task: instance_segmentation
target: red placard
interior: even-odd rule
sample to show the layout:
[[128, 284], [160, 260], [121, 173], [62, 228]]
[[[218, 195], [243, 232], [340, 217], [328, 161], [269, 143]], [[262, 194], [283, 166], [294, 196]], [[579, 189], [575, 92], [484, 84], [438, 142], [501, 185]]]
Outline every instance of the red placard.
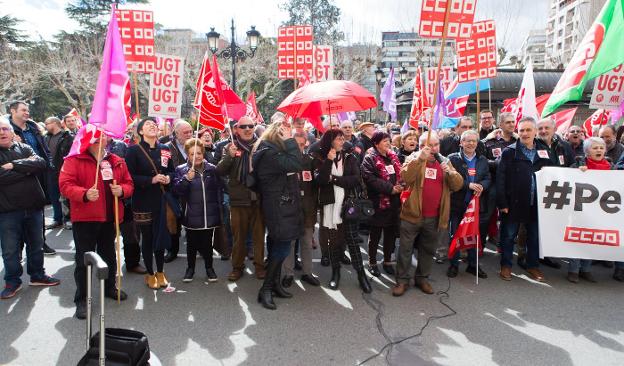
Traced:
[[138, 10], [116, 10], [117, 17], [125, 55], [128, 71], [134, 72], [149, 73], [153, 72], [155, 59], [154, 46], [154, 20], [152, 11]]
[[303, 75], [304, 71], [311, 75], [313, 66], [313, 26], [295, 26], [279, 27], [278, 32], [278, 79], [295, 79]]
[[493, 20], [474, 22], [472, 33], [470, 39], [457, 41], [457, 65], [458, 81], [462, 82], [479, 79], [491, 78], [496, 76], [497, 54], [495, 24]]
[[[445, 37], [456, 39], [464, 39], [470, 37], [475, 13], [477, 0], [451, 0], [451, 7], [449, 12], [447, 33]], [[419, 30], [419, 36], [429, 38], [442, 38], [443, 34], [444, 22], [447, 4], [447, 0], [423, 0], [421, 10]]]

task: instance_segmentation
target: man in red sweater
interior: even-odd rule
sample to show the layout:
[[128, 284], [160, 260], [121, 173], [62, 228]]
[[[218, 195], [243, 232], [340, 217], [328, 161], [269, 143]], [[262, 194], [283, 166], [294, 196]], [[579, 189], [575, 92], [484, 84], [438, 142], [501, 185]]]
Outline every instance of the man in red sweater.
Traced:
[[[134, 186], [125, 161], [116, 155], [106, 152], [107, 138], [100, 139], [101, 132], [92, 125], [86, 125], [78, 131], [71, 149], [60, 172], [59, 181], [60, 191], [70, 202], [71, 215], [73, 223], [73, 234], [76, 252], [74, 276], [77, 288], [74, 300], [76, 304], [76, 317], [83, 320], [86, 316], [86, 268], [83, 261], [84, 253], [88, 251], [96, 251], [108, 265], [109, 271], [105, 292], [106, 297], [117, 299], [117, 290], [115, 286], [116, 261], [114, 244], [115, 240], [115, 226], [114, 199], [128, 198], [133, 194]], [[98, 175], [96, 184], [97, 156], [101, 156]], [[124, 209], [119, 211], [119, 222], [123, 221]], [[128, 296], [122, 291], [119, 298], [124, 301]]]

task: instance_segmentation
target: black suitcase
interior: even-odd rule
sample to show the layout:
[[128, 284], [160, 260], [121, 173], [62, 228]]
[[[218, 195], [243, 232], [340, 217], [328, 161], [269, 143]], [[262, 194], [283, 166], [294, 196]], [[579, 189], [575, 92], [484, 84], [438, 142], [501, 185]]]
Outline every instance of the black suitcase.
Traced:
[[[87, 252], [84, 256], [84, 261], [87, 268], [87, 312], [86, 353], [79, 362], [79, 366], [91, 365], [110, 366], [146, 366], [150, 357], [149, 345], [146, 335], [138, 331], [104, 327], [104, 294], [105, 286], [104, 282], [108, 276], [108, 266], [96, 252]], [[95, 266], [96, 276], [100, 283], [100, 331], [91, 337], [92, 301], [92, 270]], [[103, 329], [105, 336], [101, 338], [100, 333]]]

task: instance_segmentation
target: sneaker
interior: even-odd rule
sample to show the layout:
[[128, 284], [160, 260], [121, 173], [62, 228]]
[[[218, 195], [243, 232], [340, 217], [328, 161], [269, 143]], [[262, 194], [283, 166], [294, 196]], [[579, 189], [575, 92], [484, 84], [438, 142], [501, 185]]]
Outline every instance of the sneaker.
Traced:
[[81, 301], [76, 304], [76, 308], [75, 317], [78, 319], [86, 319], [87, 308], [86, 303], [87, 302]]
[[59, 285], [61, 281], [58, 279], [51, 277], [47, 275], [45, 275], [39, 279], [35, 279], [31, 278], [30, 281], [30, 285], [33, 286], [54, 286]]
[[211, 283], [217, 282], [218, 280], [218, 278], [213, 268], [208, 268], [206, 271], [207, 277], [207, 281]]
[[11, 285], [7, 284], [4, 289], [0, 294], [0, 299], [8, 299], [14, 297], [17, 293], [17, 292], [21, 290], [21, 284], [19, 285]]
[[53, 248], [49, 247], [45, 242], [43, 245], [44, 256], [45, 255], [55, 255], [56, 253], [56, 252]]
[[48, 230], [56, 228], [63, 226], [61, 222], [55, 221], [54, 220], [51, 224], [45, 225], [45, 229]]
[[194, 269], [190, 268], [187, 268], [183, 279], [183, 282], [187, 283], [192, 282], [194, 275]]

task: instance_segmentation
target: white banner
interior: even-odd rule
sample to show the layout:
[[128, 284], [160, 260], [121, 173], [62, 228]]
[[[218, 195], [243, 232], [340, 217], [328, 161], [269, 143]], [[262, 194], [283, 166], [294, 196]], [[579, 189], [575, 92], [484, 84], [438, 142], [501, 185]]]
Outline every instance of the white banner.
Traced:
[[[427, 99], [430, 106], [432, 106], [435, 92], [435, 81], [436, 77], [437, 67], [430, 67], [424, 69], [424, 80], [425, 90], [424, 94]], [[442, 66], [440, 70], [440, 84], [445, 92], [453, 80], [453, 68], [450, 66]]]
[[536, 173], [537, 181], [540, 245], [540, 257], [556, 257], [619, 261], [624, 261], [624, 248], [621, 242], [624, 229], [624, 214], [622, 200], [624, 193], [624, 175], [622, 171], [589, 170], [583, 173], [580, 169], [547, 167]]
[[156, 54], [156, 60], [153, 71], [150, 75], [150, 81], [149, 100], [148, 115], [153, 117], [174, 118], [180, 118], [181, 114], [181, 103], [183, 88], [184, 59], [180, 57], [158, 54]]
[[620, 65], [612, 70], [594, 79], [594, 87], [590, 102], [590, 108], [610, 110], [619, 107], [624, 97], [624, 65]]
[[313, 74], [310, 79], [314, 82], [325, 81], [334, 79], [334, 68], [333, 47], [328, 45], [315, 45], [313, 48], [313, 59], [314, 63], [313, 68]]

